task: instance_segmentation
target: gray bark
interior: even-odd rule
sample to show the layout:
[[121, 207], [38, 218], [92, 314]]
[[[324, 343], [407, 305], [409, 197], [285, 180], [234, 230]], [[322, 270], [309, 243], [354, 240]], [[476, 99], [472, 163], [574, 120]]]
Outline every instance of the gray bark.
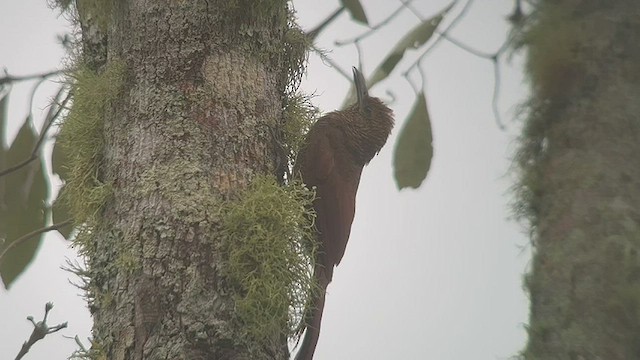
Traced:
[[[123, 61], [128, 72], [122, 96], [108, 107], [104, 125], [105, 149], [99, 178], [113, 187], [113, 196], [100, 215], [100, 226], [95, 231], [95, 249], [90, 252], [88, 262], [94, 273], [93, 286], [99, 289], [92, 304], [94, 340], [108, 359], [248, 359], [251, 355], [231, 337], [230, 320], [233, 305], [229, 295], [224, 293], [219, 274], [220, 256], [216, 247], [219, 205], [233, 192], [245, 187], [256, 174], [275, 173], [277, 150], [272, 135], [279, 122], [287, 69], [279, 59], [287, 17], [286, 1], [272, 1], [257, 5], [250, 1], [129, 1], [114, 1], [102, 39], [107, 42], [106, 62]], [[250, 358], [282, 359], [288, 357], [280, 335], [274, 334], [274, 346]], [[93, 53], [85, 40], [85, 62], [99, 71], [102, 54]], [[84, 26], [83, 37], [94, 37]]]

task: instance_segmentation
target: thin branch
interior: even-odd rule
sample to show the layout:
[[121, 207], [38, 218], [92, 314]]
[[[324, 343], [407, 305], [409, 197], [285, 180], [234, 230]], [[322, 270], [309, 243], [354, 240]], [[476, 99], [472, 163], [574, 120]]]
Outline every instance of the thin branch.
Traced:
[[73, 221], [70, 219], [45, 227], [35, 230], [22, 236], [9, 244], [0, 254], [0, 264], [2, 263], [6, 254], [11, 250], [17, 246], [36, 236], [53, 230], [57, 230], [68, 225], [72, 224]]
[[0, 85], [3, 85], [7, 83], [11, 83], [15, 82], [31, 80], [36, 79], [45, 79], [52, 76], [59, 75], [65, 72], [65, 70], [56, 70], [44, 73], [36, 74], [21, 76], [13, 76], [9, 75], [5, 68], [5, 76], [0, 78]]
[[[498, 103], [500, 92], [500, 80], [501, 82], [499, 58], [508, 49], [509, 43], [508, 39], [500, 46], [496, 52], [492, 53], [487, 53], [473, 48], [450, 36], [449, 32], [464, 15], [474, 0], [468, 0], [462, 10], [444, 31], [435, 31], [439, 36], [423, 53], [419, 55], [415, 61], [411, 64], [403, 74], [406, 79], [410, 80], [408, 74], [414, 67], [417, 67], [423, 77], [423, 86], [424, 84], [424, 76], [420, 65], [422, 61], [431, 50], [437, 45], [438, 41], [444, 39], [461, 49], [475, 56], [492, 61], [494, 76], [494, 83], [492, 101], [492, 110], [497, 125], [500, 130], [505, 130], [505, 125], [502, 123], [499, 111]], [[411, 5], [407, 3], [406, 7], [412, 11], [422, 22], [424, 20], [420, 13]], [[413, 83], [409, 81], [410, 85], [415, 89]], [[516, 2], [518, 7], [519, 1]]]
[[446, 28], [445, 30], [439, 33], [440, 36], [428, 47], [426, 49], [423, 53], [419, 55], [415, 61], [411, 64], [403, 74], [408, 73], [412, 68], [417, 66], [419, 62], [421, 62], [427, 54], [431, 52], [439, 43], [444, 37], [441, 35], [448, 33], [452, 29], [453, 29], [466, 13], [470, 7], [474, 0], [468, 0], [460, 12], [452, 21]]
[[62, 329], [67, 327], [67, 322], [62, 323], [53, 327], [49, 327], [46, 323], [47, 317], [49, 312], [53, 307], [53, 303], [49, 302], [45, 306], [45, 314], [43, 320], [37, 323], [33, 320], [33, 316], [28, 316], [27, 319], [33, 324], [34, 328], [28, 340], [24, 342], [18, 354], [14, 360], [18, 360], [22, 359], [36, 342], [42, 339], [47, 335], [58, 331]]
[[339, 39], [333, 43], [338, 46], [342, 46], [358, 42], [371, 35], [378, 29], [386, 25], [398, 15], [405, 8], [405, 4], [410, 4], [413, 0], [402, 0], [403, 5], [399, 7], [386, 18], [379, 23], [374, 26], [370, 27], [370, 29], [358, 36], [351, 39], [345, 40], [340, 41]]
[[336, 11], [327, 17], [325, 20], [312, 30], [307, 33], [308, 38], [312, 41], [323, 31], [325, 27], [326, 27], [338, 16], [345, 10], [344, 6], [339, 7], [341, 8], [336, 9]]
[[58, 117], [63, 110], [66, 109], [65, 104], [70, 100], [71, 96], [71, 92], [69, 92], [61, 104], [59, 104], [57, 110], [48, 120], [44, 125], [39, 137], [29, 157], [15, 165], [8, 168], [0, 171], [0, 177], [1, 177], [10, 173], [18, 170], [23, 167], [27, 165], [38, 158], [40, 156], [38, 154], [48, 132], [48, 131], [54, 122]]
[[441, 32], [436, 30], [435, 33], [437, 34], [452, 44], [465, 51], [475, 56], [487, 59], [492, 59], [495, 55], [495, 53], [493, 54], [488, 53], [475, 49], [452, 37], [446, 32]]
[[498, 60], [498, 56], [493, 57], [494, 82], [494, 87], [492, 99], [492, 109], [496, 123], [500, 130], [505, 130], [505, 127], [501, 120], [501, 116], [500, 115], [498, 106], [498, 102], [500, 91], [500, 86], [501, 82], [499, 61]]

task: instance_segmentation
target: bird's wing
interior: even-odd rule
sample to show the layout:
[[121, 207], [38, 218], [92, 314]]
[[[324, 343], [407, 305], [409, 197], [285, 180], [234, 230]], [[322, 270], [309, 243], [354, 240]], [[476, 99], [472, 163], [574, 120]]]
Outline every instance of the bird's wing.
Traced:
[[317, 195], [322, 205], [316, 210], [323, 214], [318, 214], [318, 220], [323, 224], [319, 224], [322, 228], [318, 229], [323, 240], [325, 254], [328, 261], [327, 265], [337, 266], [343, 257], [350, 234], [351, 228], [355, 213], [355, 202], [361, 169], [350, 168], [346, 170], [332, 172], [325, 181], [317, 187]]
[[316, 127], [309, 135], [307, 146], [304, 155], [304, 163], [302, 171], [303, 180], [309, 186], [315, 186], [317, 199], [313, 202], [317, 214], [316, 226], [320, 236], [321, 251], [320, 260], [331, 276], [333, 267], [340, 262], [344, 254], [355, 212], [355, 198], [362, 168], [354, 163], [348, 150], [345, 146], [345, 136], [341, 129], [331, 126]]
[[301, 171], [304, 183], [310, 187], [316, 186], [320, 183], [324, 182], [332, 172], [335, 165], [334, 150], [332, 147], [333, 139], [342, 136], [333, 127], [318, 123], [310, 132], [307, 137], [307, 142], [303, 151], [302, 167]]

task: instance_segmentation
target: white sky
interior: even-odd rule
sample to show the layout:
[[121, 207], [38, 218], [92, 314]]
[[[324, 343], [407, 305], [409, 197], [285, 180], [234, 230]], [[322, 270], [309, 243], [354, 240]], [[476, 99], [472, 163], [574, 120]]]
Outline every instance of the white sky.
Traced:
[[[390, 101], [389, 90], [395, 96], [394, 109], [397, 124], [387, 145], [365, 170], [358, 195], [357, 213], [347, 251], [330, 284], [316, 360], [381, 359], [491, 360], [509, 358], [523, 348], [526, 340], [524, 328], [528, 315], [528, 300], [521, 288], [521, 276], [530, 257], [520, 226], [509, 220], [510, 187], [513, 181], [509, 169], [519, 125], [512, 120], [518, 103], [527, 95], [521, 76], [521, 56], [502, 64], [500, 111], [508, 131], [498, 130], [491, 109], [493, 77], [491, 62], [473, 56], [444, 41], [424, 61], [427, 83], [427, 99], [432, 122], [435, 152], [429, 175], [421, 189], [398, 191], [392, 178], [391, 157], [396, 137], [415, 98], [408, 82], [397, 75], [373, 88], [372, 94]], [[78, 289], [68, 284], [70, 274], [60, 269], [66, 258], [75, 258], [75, 253], [58, 234], [50, 234], [43, 243], [35, 261], [8, 292], [0, 289], [0, 359], [13, 358], [32, 330], [26, 316], [41, 318], [47, 300], [56, 304], [49, 318], [52, 325], [67, 320], [70, 328], [49, 336], [35, 345], [25, 359], [65, 359], [76, 347], [75, 342], [61, 335], [89, 337], [91, 321]], [[16, 76], [53, 69], [61, 64], [64, 53], [55, 36], [70, 31], [65, 22], [41, 0], [5, 1], [0, 12], [0, 65]], [[484, 52], [494, 52], [504, 40], [508, 26], [505, 17], [510, 13], [513, 1], [486, 0], [477, 1], [451, 35]], [[350, 83], [313, 55], [302, 88], [318, 95], [313, 102], [326, 112], [340, 106]], [[363, 42], [365, 77], [369, 74], [395, 42], [419, 21], [407, 10], [402, 16]], [[335, 48], [333, 41], [351, 38], [366, 30], [343, 15], [317, 41], [345, 70], [358, 62], [354, 47]], [[338, 0], [317, 2], [295, 1], [301, 25], [307, 29], [316, 25], [338, 6]], [[13, 89], [10, 106], [11, 135], [15, 133], [26, 114], [26, 100], [31, 84], [21, 84]], [[371, 24], [377, 24], [401, 2], [386, 0], [362, 0]], [[426, 18], [448, 5], [448, 0], [415, 1], [416, 7]], [[34, 108], [37, 120], [55, 90], [55, 83], [40, 89]], [[404, 71], [410, 62], [403, 61], [395, 72]]]

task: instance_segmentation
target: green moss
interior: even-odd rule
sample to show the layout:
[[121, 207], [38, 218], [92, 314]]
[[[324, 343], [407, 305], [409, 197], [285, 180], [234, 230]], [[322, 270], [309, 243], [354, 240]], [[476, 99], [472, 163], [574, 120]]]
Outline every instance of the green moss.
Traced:
[[290, 95], [294, 94], [297, 90], [300, 84], [303, 75], [306, 69], [306, 65], [308, 60], [308, 52], [312, 45], [309, 38], [305, 33], [297, 24], [292, 14], [284, 38], [284, 58], [285, 66], [288, 76], [286, 84], [286, 93]]
[[303, 144], [306, 134], [319, 114], [319, 109], [311, 104], [311, 97], [301, 94], [296, 94], [288, 97], [283, 110], [283, 116], [284, 120], [283, 129], [283, 143], [287, 150], [291, 163], [294, 163], [298, 152]]
[[271, 342], [280, 340], [282, 334], [295, 339], [302, 330], [302, 315], [311, 295], [317, 287], [312, 276], [312, 264], [316, 247], [315, 243], [311, 205], [315, 194], [299, 183], [293, 183], [287, 186], [279, 186], [273, 176], [258, 177], [236, 200], [225, 203], [222, 209], [221, 249], [224, 258], [222, 270], [235, 297], [235, 319], [238, 323], [236, 338], [250, 348], [266, 346]]
[[102, 74], [96, 74], [85, 68], [81, 68], [71, 75], [73, 82], [71, 90], [73, 97], [73, 104], [62, 126], [58, 141], [67, 157], [66, 173], [65, 186], [63, 197], [76, 224], [89, 223], [101, 209], [111, 193], [111, 186], [100, 180], [100, 168], [102, 160], [103, 146], [103, 123], [108, 104], [116, 99], [121, 90], [124, 81], [125, 69], [123, 64], [119, 62], [112, 62]]

